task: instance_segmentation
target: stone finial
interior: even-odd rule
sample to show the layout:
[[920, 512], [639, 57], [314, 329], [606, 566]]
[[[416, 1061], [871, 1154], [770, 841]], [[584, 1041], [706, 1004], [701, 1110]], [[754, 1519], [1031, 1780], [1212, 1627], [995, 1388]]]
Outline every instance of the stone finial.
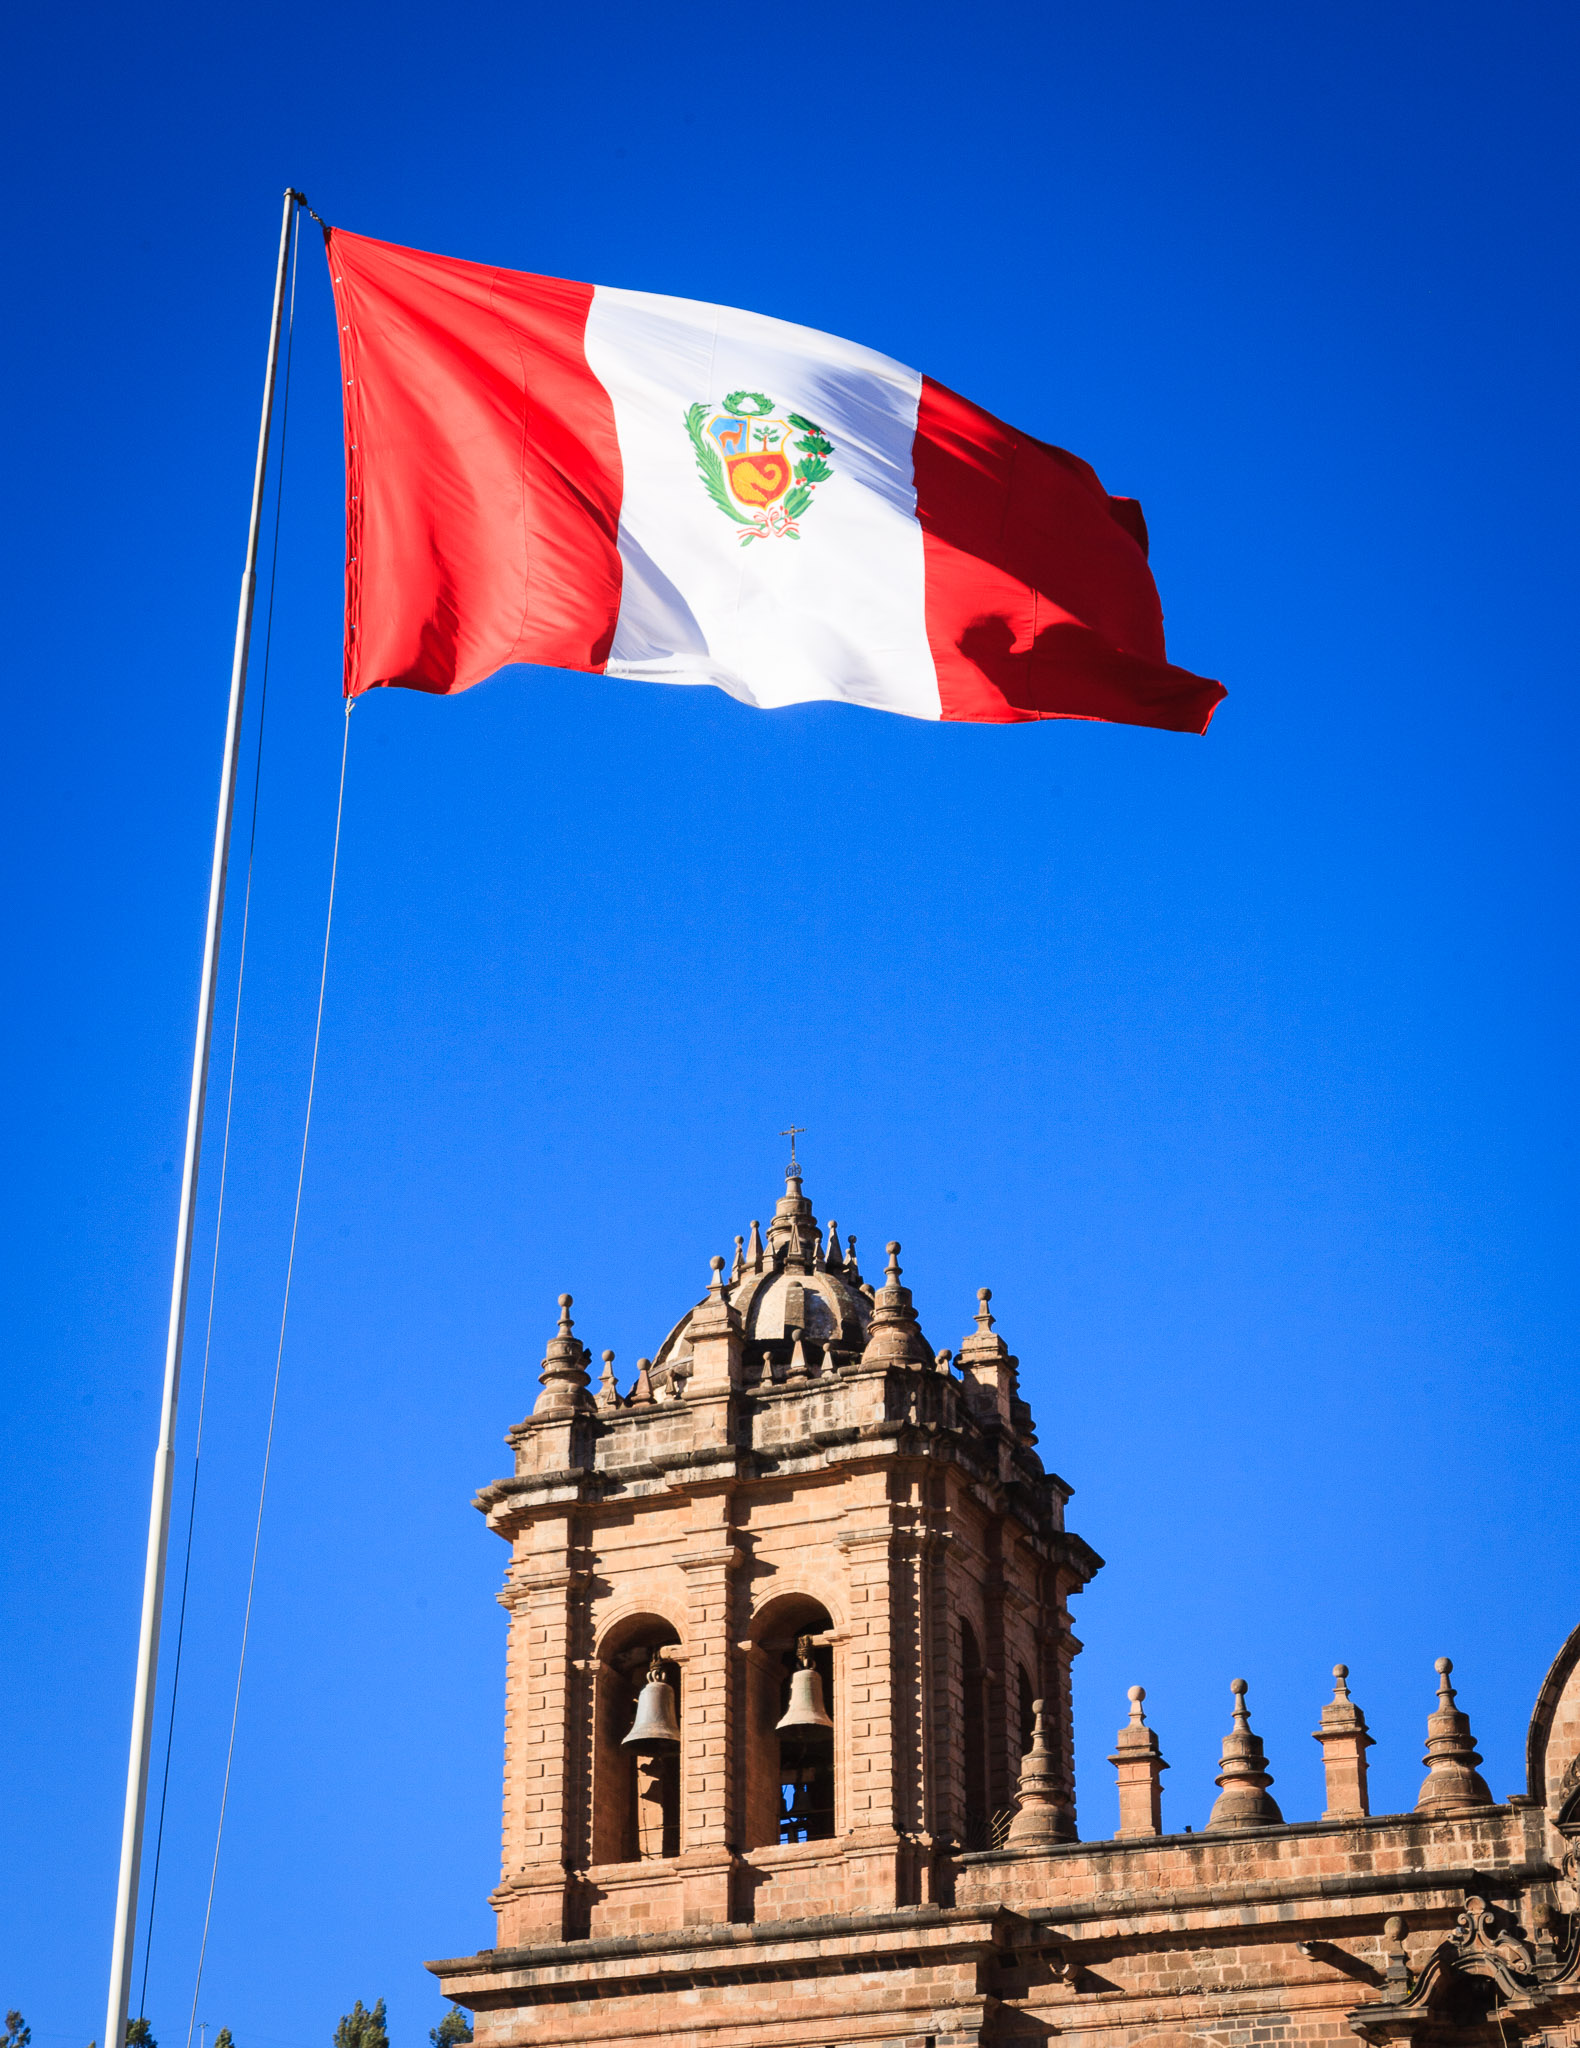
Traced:
[[1013, 1427], [1015, 1407], [1018, 1401], [1017, 1364], [1002, 1338], [995, 1334], [995, 1319], [990, 1310], [991, 1288], [978, 1288], [975, 1327], [964, 1339], [957, 1354], [963, 1378], [972, 1393], [979, 1413], [990, 1419], [995, 1415], [1007, 1427]]
[[1161, 1772], [1170, 1767], [1161, 1756], [1156, 1733], [1147, 1725], [1143, 1707], [1145, 1689], [1139, 1685], [1128, 1688], [1129, 1719], [1116, 1738], [1116, 1751], [1108, 1760], [1117, 1768], [1120, 1825], [1115, 1839], [1155, 1836], [1161, 1833]]
[[1008, 1357], [1008, 1348], [1003, 1339], [995, 1334], [996, 1321], [989, 1307], [992, 1291], [988, 1286], [977, 1289], [978, 1306], [975, 1315], [975, 1326], [962, 1341], [959, 1354], [963, 1365], [972, 1360], [990, 1361]]
[[849, 1234], [846, 1241], [845, 1276], [851, 1287], [861, 1287], [862, 1282], [857, 1261], [856, 1245], [857, 1241], [855, 1234]]
[[1412, 1980], [1405, 1937], [1408, 1931], [1408, 1923], [1402, 1916], [1394, 1915], [1385, 1919], [1383, 1929], [1386, 1961], [1384, 1997], [1393, 2002], [1402, 2002], [1409, 1994]]
[[1283, 1824], [1280, 1808], [1265, 1789], [1273, 1780], [1267, 1768], [1262, 1741], [1251, 1730], [1246, 1703], [1247, 1681], [1237, 1678], [1230, 1683], [1235, 1702], [1232, 1731], [1224, 1738], [1219, 1773], [1215, 1780], [1221, 1789], [1207, 1822], [1207, 1830], [1226, 1830]]
[[1333, 1667], [1335, 1687], [1332, 1701], [1322, 1709], [1320, 1727], [1312, 1736], [1322, 1745], [1326, 1787], [1325, 1821], [1369, 1814], [1366, 1750], [1373, 1745], [1362, 1711], [1353, 1701], [1347, 1687], [1348, 1667], [1341, 1663]]
[[763, 1270], [764, 1256], [764, 1247], [760, 1232], [759, 1219], [752, 1219], [750, 1225], [750, 1240], [746, 1249], [746, 1261], [753, 1272], [759, 1273]]
[[844, 1263], [840, 1248], [837, 1222], [831, 1219], [829, 1224], [827, 1245], [823, 1262], [826, 1269], [835, 1272], [842, 1271]]
[[1049, 1739], [1044, 1700], [1033, 1702], [1033, 1731], [1031, 1745], [1022, 1759], [1018, 1790], [1018, 1808], [1007, 1832], [1007, 1845], [1014, 1846], [1064, 1840], [1072, 1833], [1067, 1811], [1067, 1798], [1061, 1777], [1058, 1758]]
[[534, 1405], [533, 1416], [538, 1419], [564, 1417], [592, 1411], [595, 1403], [588, 1389], [587, 1365], [591, 1355], [574, 1333], [570, 1312], [573, 1298], [568, 1292], [557, 1297], [560, 1313], [557, 1333], [548, 1343], [540, 1371], [542, 1390]]
[[642, 1356], [637, 1362], [637, 1376], [631, 1393], [626, 1404], [632, 1408], [653, 1405], [655, 1400], [650, 1379], [651, 1360]]
[[[690, 1368], [697, 1394], [720, 1393], [741, 1383], [742, 1327], [739, 1313], [729, 1298], [725, 1278], [725, 1260], [718, 1254], [710, 1259], [711, 1278], [707, 1294], [690, 1317], [687, 1332], [690, 1354]], [[673, 1397], [681, 1395], [672, 1360], [670, 1390]]]
[[617, 1410], [622, 1405], [613, 1369], [615, 1357], [614, 1350], [606, 1349], [602, 1353], [603, 1372], [595, 1404], [601, 1413]]
[[793, 1157], [786, 1168], [786, 1193], [778, 1200], [767, 1234], [767, 1247], [777, 1265], [792, 1271], [809, 1272], [815, 1269], [821, 1250], [821, 1234], [809, 1200], [803, 1195], [801, 1164]]
[[734, 1240], [735, 1251], [731, 1274], [731, 1284], [738, 1282], [744, 1274], [746, 1263], [743, 1247], [744, 1241], [743, 1235], [737, 1234]]
[[1425, 1757], [1428, 1773], [1417, 1799], [1417, 1811], [1439, 1814], [1453, 1813], [1494, 1803], [1487, 1785], [1475, 1768], [1482, 1760], [1475, 1750], [1468, 1716], [1456, 1708], [1456, 1693], [1450, 1682], [1452, 1659], [1440, 1656], [1434, 1665], [1439, 1677], [1438, 1707], [1428, 1718]]
[[792, 1339], [792, 1350], [786, 1374], [786, 1381], [805, 1382], [810, 1376], [810, 1368], [803, 1340], [804, 1332], [800, 1326], [795, 1326], [788, 1333]]
[[932, 1354], [920, 1330], [910, 1290], [902, 1284], [899, 1260], [900, 1244], [897, 1240], [888, 1242], [888, 1261], [884, 1284], [874, 1293], [874, 1309], [861, 1362], [863, 1368], [912, 1366], [925, 1368], [932, 1363]]

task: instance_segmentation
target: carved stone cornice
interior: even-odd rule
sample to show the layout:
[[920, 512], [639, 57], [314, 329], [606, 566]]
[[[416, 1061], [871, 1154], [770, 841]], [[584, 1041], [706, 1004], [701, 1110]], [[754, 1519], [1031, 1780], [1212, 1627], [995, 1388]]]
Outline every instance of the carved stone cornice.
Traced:
[[594, 1573], [588, 1568], [562, 1567], [534, 1572], [511, 1573], [497, 1596], [499, 1604], [508, 1609], [527, 1603], [534, 1594], [559, 1590], [584, 1590], [593, 1579]]
[[672, 1561], [685, 1572], [721, 1568], [727, 1570], [736, 1569], [743, 1562], [744, 1553], [740, 1546], [733, 1543], [680, 1553]]

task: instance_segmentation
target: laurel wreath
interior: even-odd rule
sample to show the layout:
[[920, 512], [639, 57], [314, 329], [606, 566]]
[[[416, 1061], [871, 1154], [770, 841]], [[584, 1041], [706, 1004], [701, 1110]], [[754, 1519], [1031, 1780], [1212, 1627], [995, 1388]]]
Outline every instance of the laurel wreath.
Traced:
[[794, 465], [793, 474], [798, 481], [782, 502], [786, 517], [792, 522], [798, 519], [811, 502], [814, 486], [830, 478], [834, 471], [823, 458], [833, 453], [833, 445], [818, 426], [803, 416], [793, 412], [787, 415], [791, 425], [801, 431], [801, 437], [793, 444], [804, 458]]
[[[702, 424], [711, 408], [705, 402], [697, 402], [688, 409], [685, 420], [703, 482], [715, 504], [738, 524], [750, 526], [754, 522], [737, 510], [728, 492], [722, 459], [716, 450], [708, 445], [703, 436]], [[732, 399], [742, 394], [731, 394]]]

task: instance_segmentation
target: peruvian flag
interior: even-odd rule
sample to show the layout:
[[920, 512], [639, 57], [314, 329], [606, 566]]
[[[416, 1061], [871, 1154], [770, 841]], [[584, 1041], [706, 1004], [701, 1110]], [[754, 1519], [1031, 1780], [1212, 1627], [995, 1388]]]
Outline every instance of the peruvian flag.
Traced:
[[1110, 497], [1085, 461], [1011, 428], [956, 394], [873, 350], [777, 319], [708, 304], [491, 268], [334, 231], [327, 238], [343, 365], [348, 504], [345, 693], [394, 684], [443, 694], [466, 688], [511, 663], [533, 663], [657, 682], [710, 683], [761, 708], [832, 698], [923, 718], [991, 722], [1075, 716], [1202, 733], [1224, 689], [1168, 662], [1139, 504]]

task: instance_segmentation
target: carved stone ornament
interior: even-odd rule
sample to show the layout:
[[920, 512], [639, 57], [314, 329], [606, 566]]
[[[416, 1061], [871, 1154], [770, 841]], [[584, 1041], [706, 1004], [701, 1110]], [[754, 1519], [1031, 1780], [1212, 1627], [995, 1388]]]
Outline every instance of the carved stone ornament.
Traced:
[[1356, 2033], [1374, 2044], [1411, 2043], [1443, 2024], [1477, 2026], [1492, 2012], [1535, 2014], [1550, 1993], [1564, 1993], [1564, 1984], [1538, 1971], [1536, 1952], [1522, 1925], [1480, 1892], [1467, 1892], [1452, 1935], [1438, 1946], [1418, 1973], [1411, 1975], [1404, 1965], [1402, 1923], [1394, 1940], [1382, 1999], [1348, 2013], [1349, 2026]]
[[1580, 1752], [1571, 1761], [1560, 1782], [1554, 1803], [1557, 1826], [1566, 1833], [1573, 1831], [1580, 1832]]
[[1478, 1895], [1468, 1894], [1450, 1942], [1461, 1970], [1492, 1977], [1505, 1996], [1518, 1996], [1535, 1986], [1536, 1957], [1524, 1929], [1508, 1913]]

